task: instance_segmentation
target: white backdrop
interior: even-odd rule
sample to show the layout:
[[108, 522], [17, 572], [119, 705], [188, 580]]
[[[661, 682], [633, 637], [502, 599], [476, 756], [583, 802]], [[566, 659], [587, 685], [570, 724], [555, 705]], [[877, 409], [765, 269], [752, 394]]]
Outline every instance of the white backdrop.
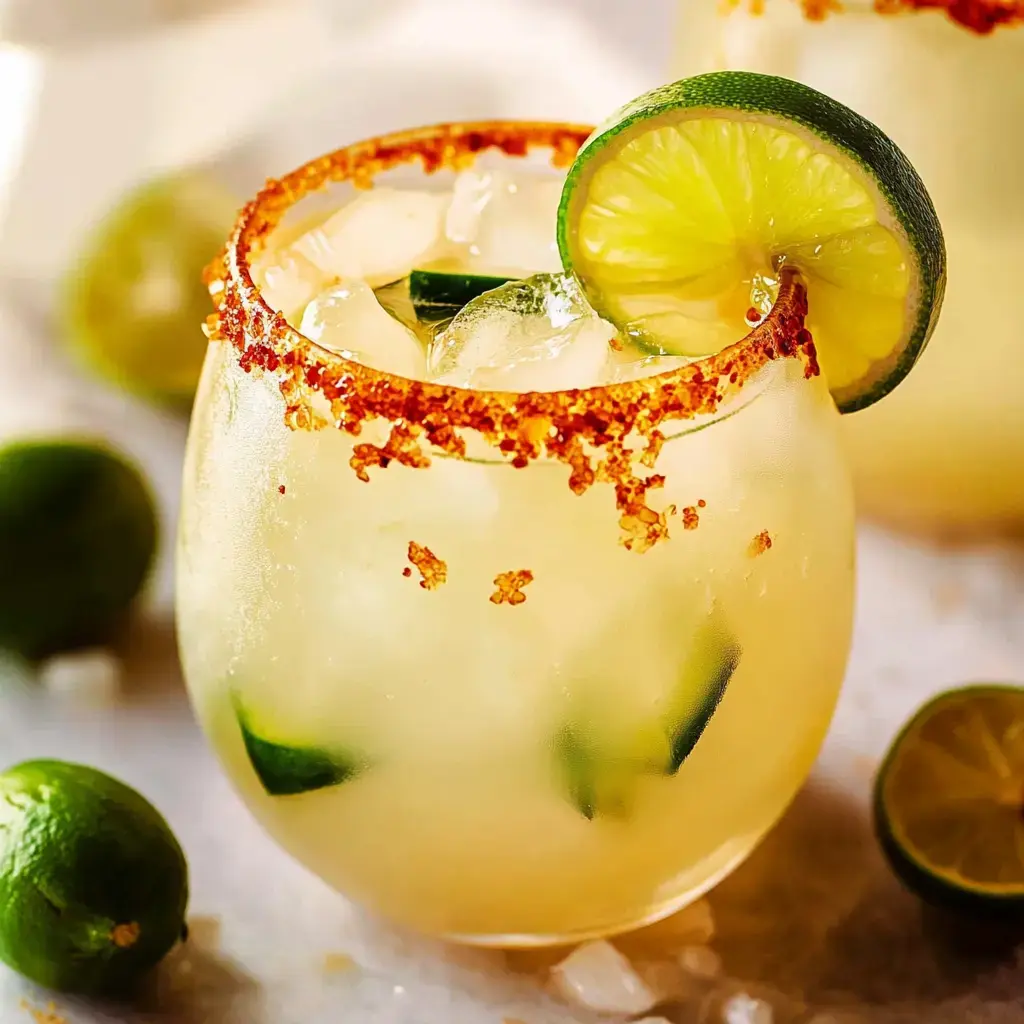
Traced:
[[331, 147], [384, 130], [453, 118], [526, 116], [596, 120], [667, 74], [675, 4], [672, 0], [560, 0], [128, 0], [0, 0], [0, 274], [17, 280], [48, 281], [68, 264], [89, 225], [137, 180], [179, 166], [216, 160], [241, 145], [249, 178], [256, 181]]

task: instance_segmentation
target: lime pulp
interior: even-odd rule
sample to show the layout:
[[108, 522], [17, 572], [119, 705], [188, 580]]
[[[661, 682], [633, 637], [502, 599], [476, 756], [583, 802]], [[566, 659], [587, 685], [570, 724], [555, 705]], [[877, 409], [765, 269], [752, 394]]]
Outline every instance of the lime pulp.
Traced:
[[908, 373], [932, 333], [944, 294], [946, 258], [942, 231], [926, 188], [906, 157], [878, 128], [838, 102], [796, 81], [752, 73], [719, 71], [658, 88], [625, 106], [589, 137], [568, 173], [559, 210], [558, 243], [564, 266], [577, 277], [597, 312], [655, 350], [690, 356], [708, 355], [739, 339], [771, 305], [783, 266], [798, 268], [808, 292], [808, 322], [826, 378], [841, 412], [872, 405]]
[[944, 692], [920, 709], [895, 740], [877, 776], [874, 805], [875, 826], [883, 849], [898, 876], [913, 891], [932, 904], [978, 914], [1024, 912], [1024, 687], [980, 685]]

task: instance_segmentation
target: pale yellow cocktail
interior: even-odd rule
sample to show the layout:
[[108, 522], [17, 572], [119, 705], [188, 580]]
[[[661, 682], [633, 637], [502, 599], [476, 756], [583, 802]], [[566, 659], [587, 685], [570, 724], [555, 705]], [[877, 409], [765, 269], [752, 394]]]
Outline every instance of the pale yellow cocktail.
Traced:
[[[564, 168], [587, 130], [545, 125], [459, 125], [364, 143], [294, 173], [247, 208], [213, 291], [219, 306], [189, 440], [178, 566], [179, 618], [185, 674], [202, 724], [248, 806], [281, 845], [345, 895], [417, 929], [481, 943], [537, 944], [617, 931], [655, 919], [692, 900], [742, 859], [780, 814], [810, 769], [828, 725], [843, 674], [851, 627], [854, 559], [852, 492], [841, 449], [838, 416], [803, 327], [804, 289], [785, 273], [774, 310], [740, 343], [703, 360], [648, 356], [571, 302], [481, 321], [448, 345], [446, 362], [409, 346], [414, 333], [383, 310], [380, 287], [427, 258], [474, 272], [551, 270], [553, 216], [550, 157]], [[370, 184], [371, 194], [336, 185], [316, 213], [297, 207], [292, 225], [262, 239], [291, 201], [326, 179]], [[350, 277], [339, 287], [330, 232], [338, 229], [366, 244], [344, 250]], [[305, 338], [273, 316], [272, 305], [303, 327]]]

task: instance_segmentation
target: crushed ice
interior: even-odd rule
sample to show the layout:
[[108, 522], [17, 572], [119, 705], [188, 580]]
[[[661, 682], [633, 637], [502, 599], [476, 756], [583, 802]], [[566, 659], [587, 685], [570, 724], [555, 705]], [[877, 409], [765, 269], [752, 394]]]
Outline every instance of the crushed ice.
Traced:
[[633, 967], [629, 960], [608, 942], [601, 940], [585, 943], [578, 947], [565, 959], [552, 969], [552, 978], [556, 988], [566, 1000], [579, 1006], [599, 1012], [624, 1014], [634, 1016], [647, 1012], [656, 1004], [657, 998]]

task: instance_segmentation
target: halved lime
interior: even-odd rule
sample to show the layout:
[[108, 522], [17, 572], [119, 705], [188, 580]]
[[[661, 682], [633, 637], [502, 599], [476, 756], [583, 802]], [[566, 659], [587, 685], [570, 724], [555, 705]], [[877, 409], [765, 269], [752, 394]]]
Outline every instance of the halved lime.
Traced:
[[237, 719], [249, 760], [266, 793], [271, 796], [291, 796], [339, 785], [360, 775], [368, 766], [367, 758], [353, 750], [331, 749], [316, 745], [293, 743], [269, 738], [267, 731], [254, 724], [251, 714], [235, 694], [233, 700]]
[[63, 315], [65, 336], [73, 353], [100, 376], [126, 389], [167, 404], [189, 404], [194, 393], [208, 343], [201, 329], [211, 302], [201, 276], [205, 267], [218, 253], [231, 227], [237, 203], [209, 178], [197, 173], [186, 173], [149, 182], [129, 193], [96, 227], [65, 279]]
[[738, 340], [770, 306], [782, 266], [798, 267], [808, 288], [809, 326], [837, 406], [845, 413], [870, 405], [896, 386], [918, 358], [936, 323], [945, 287], [946, 261], [943, 234], [926, 188], [906, 157], [878, 128], [843, 105], [801, 83], [747, 72], [716, 72], [663, 86], [626, 105], [586, 140], [567, 176], [559, 211], [558, 242], [564, 266], [577, 277], [598, 313], [652, 348], [681, 355], [706, 355]]
[[1024, 688], [979, 684], [943, 693], [919, 710], [896, 739], [876, 778], [874, 807], [875, 827], [884, 852], [903, 883], [926, 901], [950, 909], [983, 914], [1024, 912]]

